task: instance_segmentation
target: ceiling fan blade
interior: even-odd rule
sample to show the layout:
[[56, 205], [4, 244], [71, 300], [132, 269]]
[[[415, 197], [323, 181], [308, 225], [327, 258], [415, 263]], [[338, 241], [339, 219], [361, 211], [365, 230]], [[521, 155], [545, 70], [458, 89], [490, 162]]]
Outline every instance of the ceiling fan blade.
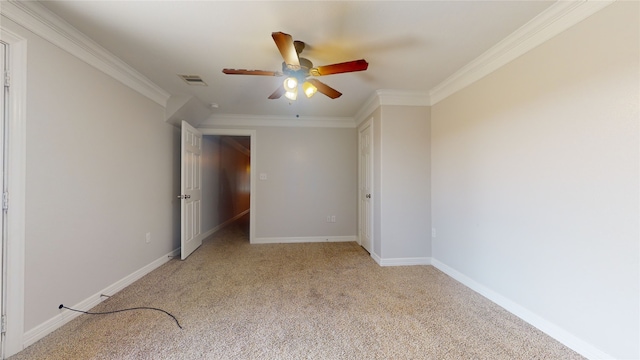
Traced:
[[273, 32], [272, 36], [286, 64], [294, 67], [294, 71], [300, 67], [299, 57], [294, 44], [293, 38], [288, 34], [280, 32]]
[[310, 70], [310, 74], [316, 76], [321, 76], [341, 73], [361, 71], [367, 70], [369, 64], [363, 59], [352, 61], [341, 63], [333, 64], [331, 65], [319, 66]]
[[285, 90], [283, 86], [279, 86], [268, 98], [269, 99], [279, 99], [285, 92]]
[[235, 69], [223, 69], [222, 72], [226, 74], [239, 75], [251, 75], [272, 76], [283, 76], [282, 72], [271, 71], [257, 70]]
[[332, 99], [335, 99], [341, 96], [343, 94], [338, 91], [334, 89], [322, 82], [316, 79], [306, 79], [306, 81], [310, 83], [317, 88], [318, 92], [322, 93]]

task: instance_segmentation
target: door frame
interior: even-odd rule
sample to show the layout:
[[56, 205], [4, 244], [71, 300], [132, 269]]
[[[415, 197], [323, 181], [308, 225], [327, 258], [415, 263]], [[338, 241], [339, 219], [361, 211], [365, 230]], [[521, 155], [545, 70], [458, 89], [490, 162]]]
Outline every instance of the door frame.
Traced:
[[[7, 158], [4, 156], [9, 154], [5, 147], [8, 143], [8, 109], [7, 104], [10, 97], [8, 93], [10, 87], [4, 87], [5, 81], [3, 74], [2, 87], [0, 90], [2, 93], [0, 100], [0, 113], [2, 117], [0, 124], [0, 155], [2, 171], [2, 176], [0, 176], [0, 186], [1, 192], [6, 191], [5, 186], [7, 183], [6, 178], [8, 174], [5, 170], [8, 164]], [[6, 247], [7, 239], [6, 232], [7, 212], [3, 209], [1, 213], [2, 218], [0, 221], [0, 235], [1, 239], [0, 250], [0, 269], [1, 274], [0, 285], [0, 314], [3, 318], [6, 314], [5, 305], [6, 302], [4, 297], [6, 293], [5, 287], [6, 281]], [[9, 45], [0, 40], [0, 71], [10, 73], [10, 69], [8, 66]], [[4, 330], [0, 335], [0, 358], [4, 358]]]
[[11, 72], [8, 105], [8, 126], [10, 134], [10, 141], [6, 146], [8, 165], [8, 175], [9, 209], [7, 213], [7, 254], [5, 296], [6, 321], [4, 351], [3, 356], [10, 356], [22, 350], [24, 343], [24, 302], [25, 228], [25, 193], [26, 171], [26, 101], [27, 43], [26, 39], [0, 26], [0, 40], [9, 45], [8, 63]]
[[256, 184], [256, 139], [256, 130], [246, 129], [229, 129], [207, 128], [202, 128], [196, 127], [202, 134], [203, 136], [207, 135], [230, 136], [250, 136], [250, 205], [249, 212], [250, 218], [249, 222], [250, 226], [249, 233], [249, 238], [250, 244], [255, 243], [255, 234]]

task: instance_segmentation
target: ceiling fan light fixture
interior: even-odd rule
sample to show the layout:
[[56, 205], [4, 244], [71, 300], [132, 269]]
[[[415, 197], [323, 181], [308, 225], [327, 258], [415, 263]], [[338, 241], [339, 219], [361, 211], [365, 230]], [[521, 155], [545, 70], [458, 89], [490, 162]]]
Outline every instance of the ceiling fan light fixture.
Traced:
[[286, 95], [284, 96], [290, 100], [294, 101], [297, 99], [297, 95], [298, 91], [297, 92], [297, 87], [292, 90], [287, 90], [284, 95]]
[[294, 77], [289, 77], [285, 79], [283, 84], [286, 91], [289, 92], [293, 92], [295, 91], [297, 93], [298, 80]]
[[302, 86], [304, 93], [307, 97], [307, 98], [311, 98], [317, 91], [318, 90], [316, 86], [307, 81], [305, 81]]

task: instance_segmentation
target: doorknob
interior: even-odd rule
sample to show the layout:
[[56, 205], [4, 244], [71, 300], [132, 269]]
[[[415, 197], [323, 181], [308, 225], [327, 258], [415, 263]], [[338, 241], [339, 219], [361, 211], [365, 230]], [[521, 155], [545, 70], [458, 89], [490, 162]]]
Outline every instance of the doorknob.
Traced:
[[177, 197], [180, 199], [188, 199], [192, 196], [188, 195], [178, 195]]

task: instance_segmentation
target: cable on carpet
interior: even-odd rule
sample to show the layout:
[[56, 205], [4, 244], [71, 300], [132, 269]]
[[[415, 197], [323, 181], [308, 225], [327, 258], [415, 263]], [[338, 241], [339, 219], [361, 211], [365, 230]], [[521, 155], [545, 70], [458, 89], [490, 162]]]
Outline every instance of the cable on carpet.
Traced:
[[103, 312], [91, 312], [74, 309], [68, 307], [60, 304], [58, 309], [63, 309], [63, 308], [68, 310], [86, 314], [91, 315], [104, 315], [117, 313], [126, 311], [139, 310], [153, 310], [162, 312], [173, 318], [179, 328], [183, 329], [176, 317], [170, 313], [162, 309], [151, 307], [139, 307], [129, 308], [111, 311]]

